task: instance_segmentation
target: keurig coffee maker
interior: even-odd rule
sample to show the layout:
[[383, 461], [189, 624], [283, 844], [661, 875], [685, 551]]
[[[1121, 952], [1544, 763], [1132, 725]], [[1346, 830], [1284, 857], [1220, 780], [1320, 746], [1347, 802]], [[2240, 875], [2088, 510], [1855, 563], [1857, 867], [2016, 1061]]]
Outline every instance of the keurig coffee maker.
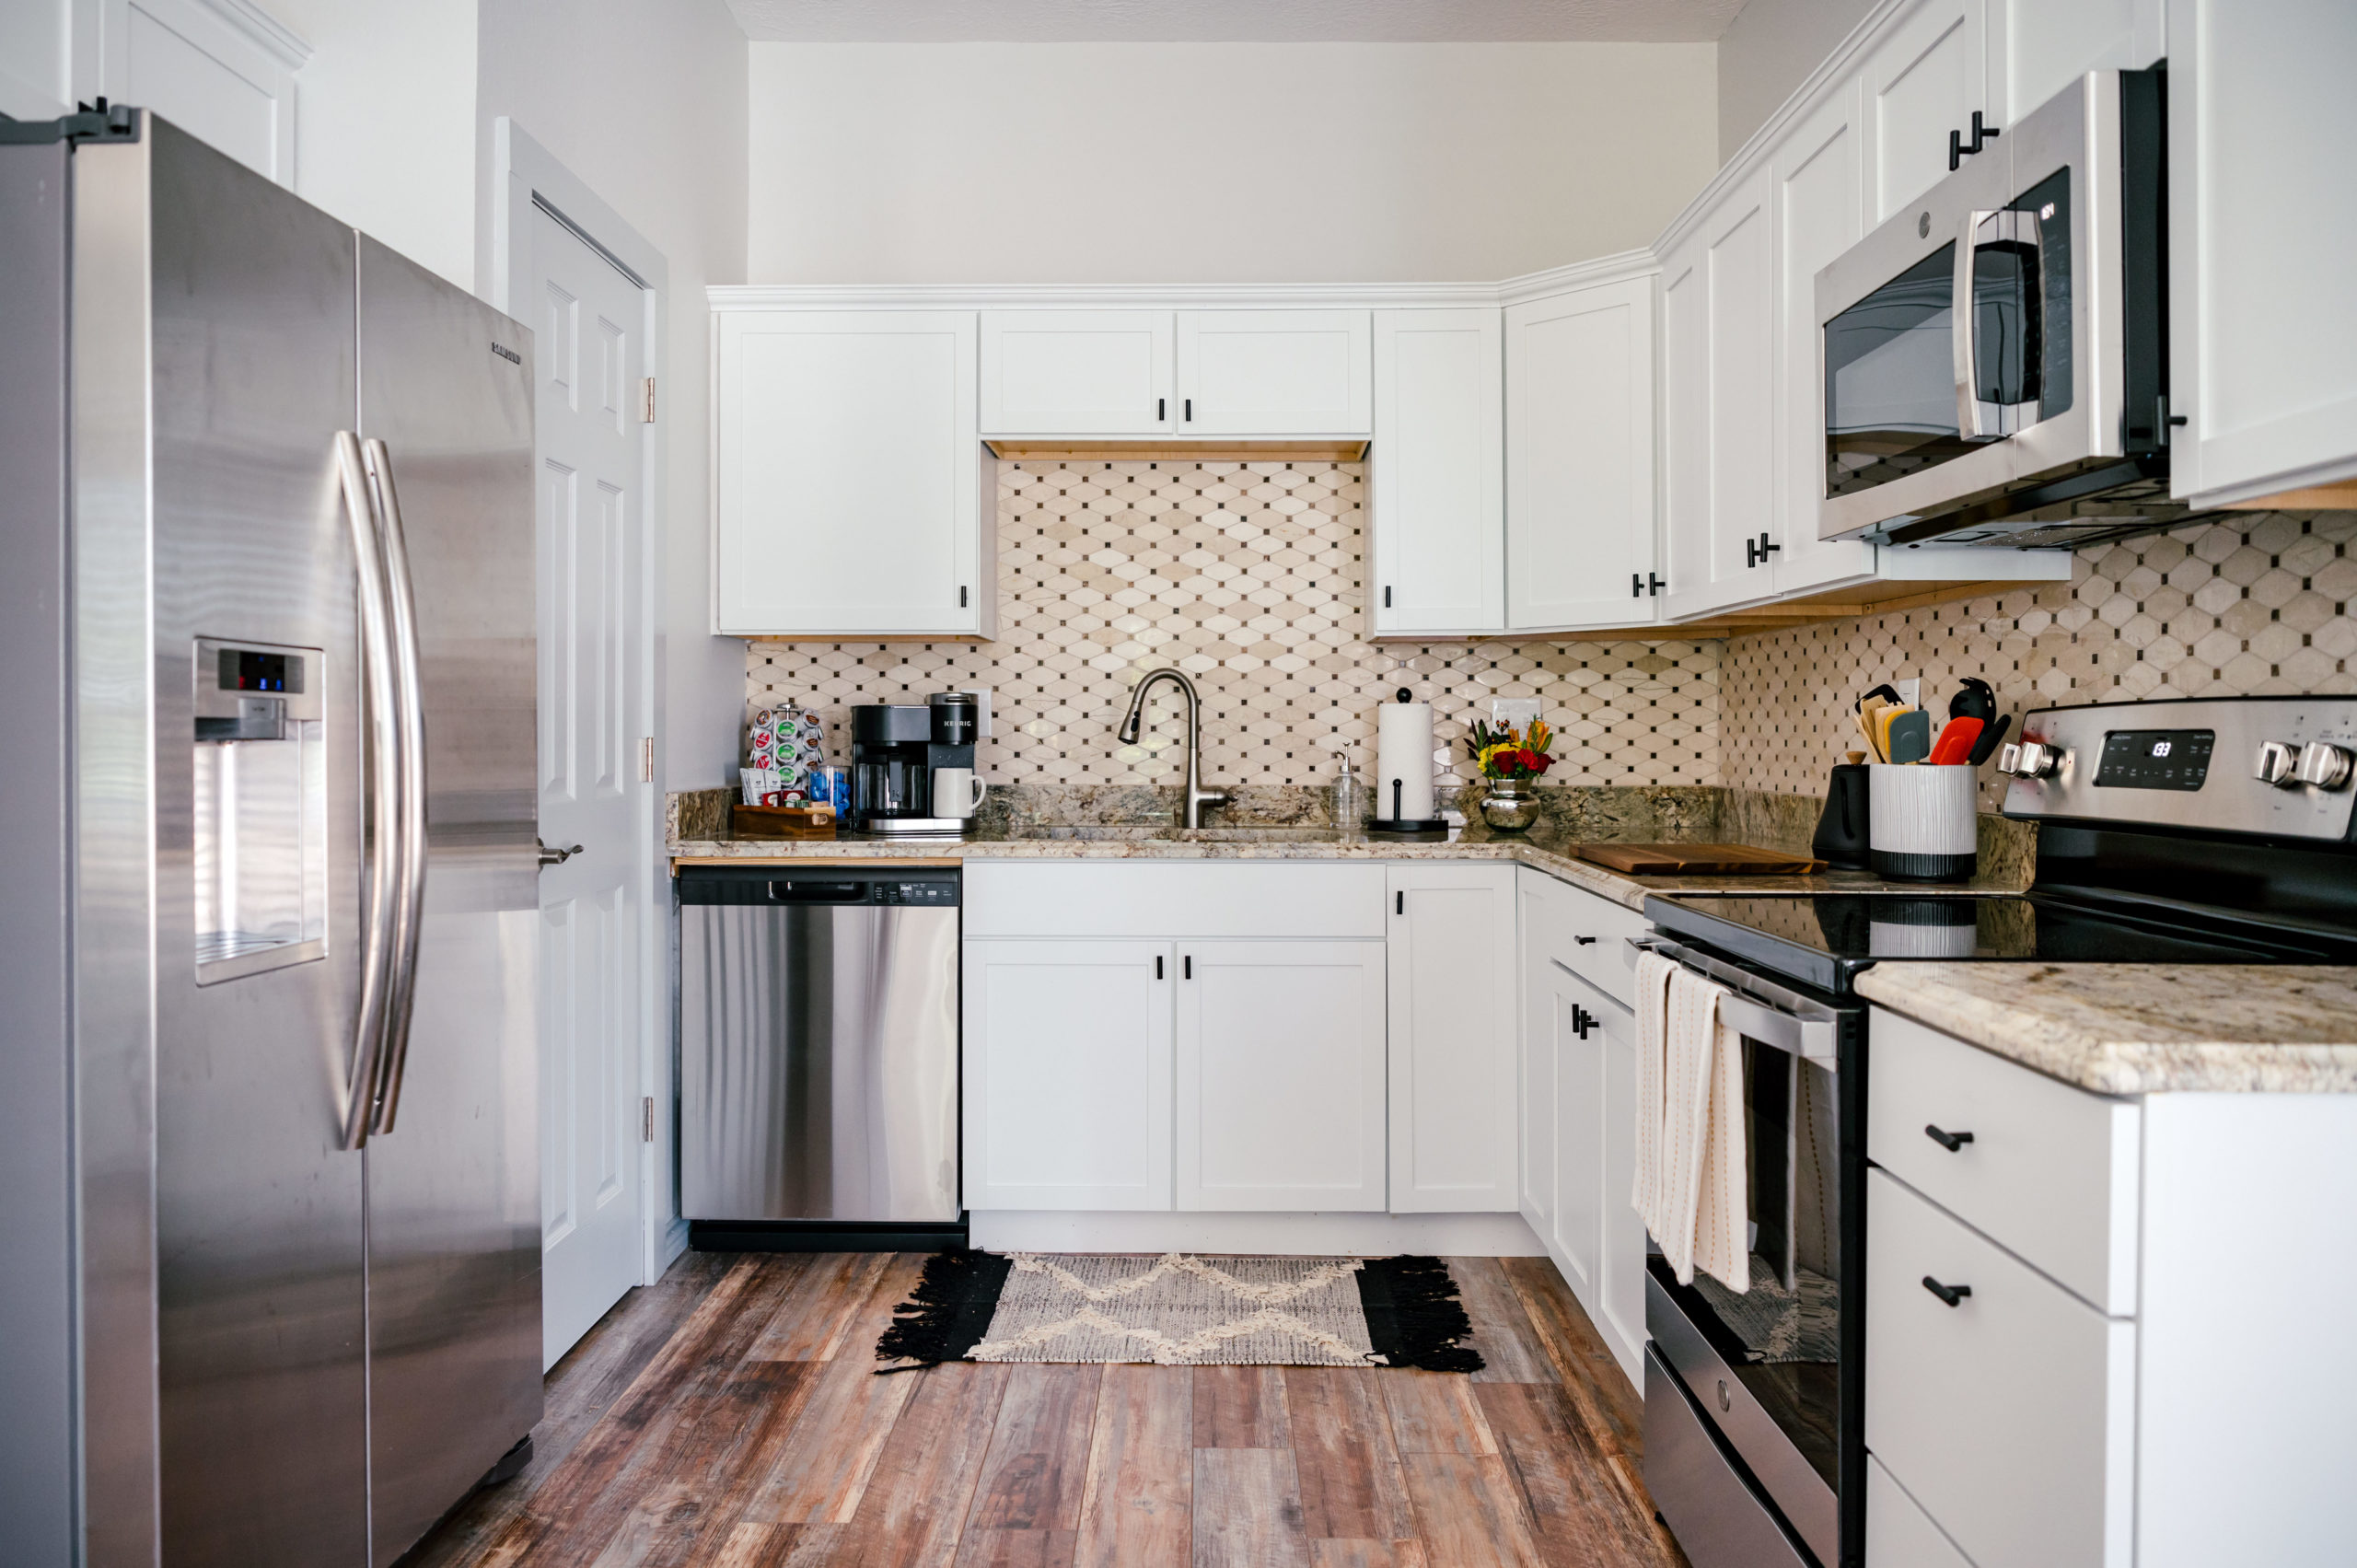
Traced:
[[923, 705], [856, 705], [852, 708], [853, 729], [851, 830], [854, 832], [883, 835], [959, 835], [970, 828], [971, 817], [935, 813], [933, 796], [933, 774], [937, 768], [973, 769], [978, 712], [973, 699], [965, 693], [941, 693]]

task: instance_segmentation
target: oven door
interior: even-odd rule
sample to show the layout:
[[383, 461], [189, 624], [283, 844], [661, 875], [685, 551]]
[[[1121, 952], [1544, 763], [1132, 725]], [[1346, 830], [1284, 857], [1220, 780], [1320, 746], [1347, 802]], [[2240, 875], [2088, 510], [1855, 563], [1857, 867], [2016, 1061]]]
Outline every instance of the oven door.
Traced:
[[2121, 290], [2094, 281], [2119, 273], [2119, 87], [2117, 72], [2092, 73], [1973, 157], [1919, 202], [1894, 216], [1817, 277], [1817, 340], [1825, 438], [1820, 537], [1887, 539], [1910, 524], [1986, 505], [2021, 486], [2063, 475], [2120, 451], [2119, 377], [2096, 374], [2106, 346], [2119, 357]]
[[[1845, 1282], [1860, 1281], [1858, 1220], [1864, 1164], [1859, 1104], [1845, 1102], [1845, 1091], [1863, 1088], [1843, 1074], [1863, 1036], [1863, 1011], [1810, 998], [1684, 945], [1654, 935], [1638, 942], [1736, 990], [1720, 1016], [1743, 1032], [1749, 1288], [1739, 1294], [1701, 1271], [1681, 1284], [1657, 1250], [1647, 1259], [1647, 1325], [1655, 1351], [1750, 1492], [1757, 1510], [1824, 1568], [1843, 1564], [1842, 1543], [1861, 1551], [1861, 1494], [1863, 1460], [1855, 1327], [1842, 1311]], [[1646, 1482], [1698, 1568], [1722, 1568], [1704, 1560], [1721, 1527], [1698, 1518], [1682, 1527], [1673, 1504], [1698, 1493], [1698, 1478], [1683, 1473], [1678, 1446], [1656, 1456], [1647, 1445]]]

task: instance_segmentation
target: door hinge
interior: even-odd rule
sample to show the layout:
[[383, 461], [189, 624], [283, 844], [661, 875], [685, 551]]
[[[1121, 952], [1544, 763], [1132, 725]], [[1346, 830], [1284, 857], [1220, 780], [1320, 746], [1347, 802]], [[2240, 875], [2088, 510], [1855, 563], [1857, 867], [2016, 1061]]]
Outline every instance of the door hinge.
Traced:
[[647, 377], [642, 380], [643, 398], [642, 423], [651, 424], [656, 421], [656, 384], [655, 377]]
[[643, 1099], [644, 1114], [643, 1141], [651, 1144], [656, 1141], [655, 1121], [656, 1104], [654, 1097], [646, 1097]]
[[642, 738], [641, 758], [641, 782], [652, 783], [654, 779], [655, 755], [654, 737], [646, 737]]

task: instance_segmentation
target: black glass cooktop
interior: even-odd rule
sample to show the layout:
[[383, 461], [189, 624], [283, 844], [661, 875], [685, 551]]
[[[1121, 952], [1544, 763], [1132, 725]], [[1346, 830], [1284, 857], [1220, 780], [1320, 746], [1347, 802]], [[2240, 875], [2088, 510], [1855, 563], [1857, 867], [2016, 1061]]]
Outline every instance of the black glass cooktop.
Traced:
[[2193, 923], [2179, 911], [2141, 915], [2031, 894], [1825, 894], [1777, 896], [1684, 893], [1649, 897], [1644, 912], [1663, 931], [1706, 943], [1739, 959], [1842, 995], [1855, 973], [1877, 961], [1905, 959], [2145, 963], [2348, 962], [2348, 946], [2328, 936], [2232, 924]]

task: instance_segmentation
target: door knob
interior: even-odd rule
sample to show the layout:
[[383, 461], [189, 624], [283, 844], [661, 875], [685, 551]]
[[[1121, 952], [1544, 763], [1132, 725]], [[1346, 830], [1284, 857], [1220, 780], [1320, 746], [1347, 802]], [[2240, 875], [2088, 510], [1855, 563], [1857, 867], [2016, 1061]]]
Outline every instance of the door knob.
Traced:
[[577, 843], [568, 848], [551, 848], [544, 842], [535, 841], [538, 845], [538, 865], [544, 868], [563, 864], [573, 856], [584, 853], [584, 846]]

